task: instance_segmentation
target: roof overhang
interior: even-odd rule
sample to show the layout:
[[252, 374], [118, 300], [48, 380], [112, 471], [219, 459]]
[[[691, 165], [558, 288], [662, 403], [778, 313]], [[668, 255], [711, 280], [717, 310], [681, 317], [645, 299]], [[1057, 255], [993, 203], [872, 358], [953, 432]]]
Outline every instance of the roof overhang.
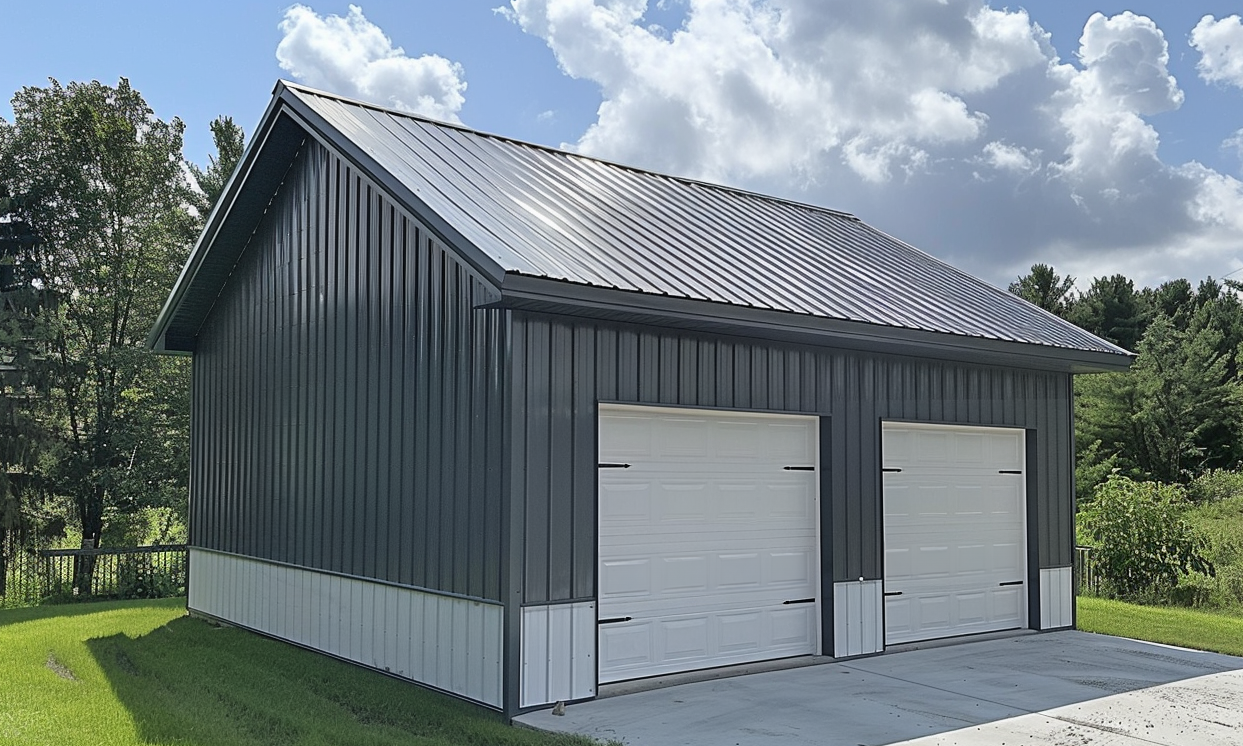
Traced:
[[652, 295], [619, 289], [608, 289], [510, 273], [502, 285], [502, 299], [493, 306], [517, 310], [575, 316], [622, 323], [638, 323], [696, 331], [859, 351], [1029, 369], [1075, 373], [1093, 373], [1128, 370], [1135, 356], [1031, 344], [886, 326], [684, 298]]

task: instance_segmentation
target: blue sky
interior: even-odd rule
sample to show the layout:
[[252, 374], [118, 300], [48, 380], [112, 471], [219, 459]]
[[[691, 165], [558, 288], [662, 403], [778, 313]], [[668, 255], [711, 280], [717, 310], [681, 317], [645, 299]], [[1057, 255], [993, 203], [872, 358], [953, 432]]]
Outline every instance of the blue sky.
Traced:
[[1222, 2], [1082, 2], [1039, 0], [1012, 6], [969, 0], [594, 0], [478, 0], [339, 3], [165, 2], [66, 3], [50, 0], [8, 6], [0, 92], [5, 100], [22, 86], [69, 80], [129, 78], [162, 118], [180, 117], [187, 124], [186, 157], [202, 164], [211, 150], [207, 122], [224, 113], [252, 131], [279, 77], [464, 123], [471, 127], [666, 172], [712, 180], [848, 211], [940, 258], [1002, 285], [1035, 261], [1049, 263], [1086, 285], [1093, 276], [1121, 271], [1141, 284], [1232, 273], [1243, 268], [1243, 35], [1237, 6]]

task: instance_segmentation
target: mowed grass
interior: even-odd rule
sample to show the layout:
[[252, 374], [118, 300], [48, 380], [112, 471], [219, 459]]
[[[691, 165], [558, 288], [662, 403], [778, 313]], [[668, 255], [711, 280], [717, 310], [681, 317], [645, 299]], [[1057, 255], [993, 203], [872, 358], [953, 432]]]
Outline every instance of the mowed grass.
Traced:
[[506, 725], [496, 713], [357, 667], [237, 629], [217, 627], [185, 615], [183, 599], [43, 607], [0, 611], [0, 744], [171, 744], [205, 746], [305, 744], [396, 745], [485, 744], [503, 746], [583, 746], [594, 743], [588, 739], [549, 735]]
[[1196, 649], [1243, 656], [1243, 617], [1176, 607], [1161, 607], [1145, 606], [1091, 597], [1078, 597], [1077, 602], [1078, 626], [1081, 630]]

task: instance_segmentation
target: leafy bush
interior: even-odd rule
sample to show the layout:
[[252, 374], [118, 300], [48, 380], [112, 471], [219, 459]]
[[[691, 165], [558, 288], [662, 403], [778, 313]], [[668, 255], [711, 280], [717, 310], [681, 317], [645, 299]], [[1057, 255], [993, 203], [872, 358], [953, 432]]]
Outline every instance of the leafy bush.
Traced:
[[[1137, 482], [1125, 476], [1114, 474], [1096, 488], [1093, 499], [1077, 516], [1079, 536], [1094, 548], [1093, 559], [1098, 571], [1113, 594], [1123, 598], [1150, 600], [1162, 596], [1171, 600], [1181, 577], [1193, 571], [1214, 577], [1215, 569], [1205, 555], [1209, 548], [1208, 540], [1181, 516], [1189, 504], [1184, 487], [1153, 482]], [[1201, 592], [1188, 589], [1181, 594], [1184, 599], [1194, 601], [1203, 598]]]
[[177, 569], [164, 567], [153, 561], [152, 556], [147, 554], [121, 555], [118, 568], [117, 589], [118, 597], [124, 599], [150, 599], [171, 597], [184, 594], [184, 589], [178, 580]]
[[1222, 501], [1234, 497], [1243, 496], [1243, 473], [1221, 469], [1214, 469], [1205, 472], [1193, 479], [1188, 486], [1188, 498], [1197, 504]]

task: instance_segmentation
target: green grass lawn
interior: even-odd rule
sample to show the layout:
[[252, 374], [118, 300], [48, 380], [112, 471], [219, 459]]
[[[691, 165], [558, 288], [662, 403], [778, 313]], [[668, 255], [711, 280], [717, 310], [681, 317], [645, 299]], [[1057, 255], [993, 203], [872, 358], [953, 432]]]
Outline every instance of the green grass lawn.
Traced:
[[457, 744], [586, 746], [588, 739], [548, 735], [505, 725], [495, 713], [380, 674], [236, 629], [215, 627], [184, 615], [184, 598], [0, 610], [0, 744], [180, 744], [196, 746], [307, 744], [413, 744], [421, 746]]
[[1243, 617], [1174, 607], [1152, 607], [1090, 597], [1078, 597], [1077, 604], [1079, 629], [1087, 631], [1233, 655], [1243, 655]]

